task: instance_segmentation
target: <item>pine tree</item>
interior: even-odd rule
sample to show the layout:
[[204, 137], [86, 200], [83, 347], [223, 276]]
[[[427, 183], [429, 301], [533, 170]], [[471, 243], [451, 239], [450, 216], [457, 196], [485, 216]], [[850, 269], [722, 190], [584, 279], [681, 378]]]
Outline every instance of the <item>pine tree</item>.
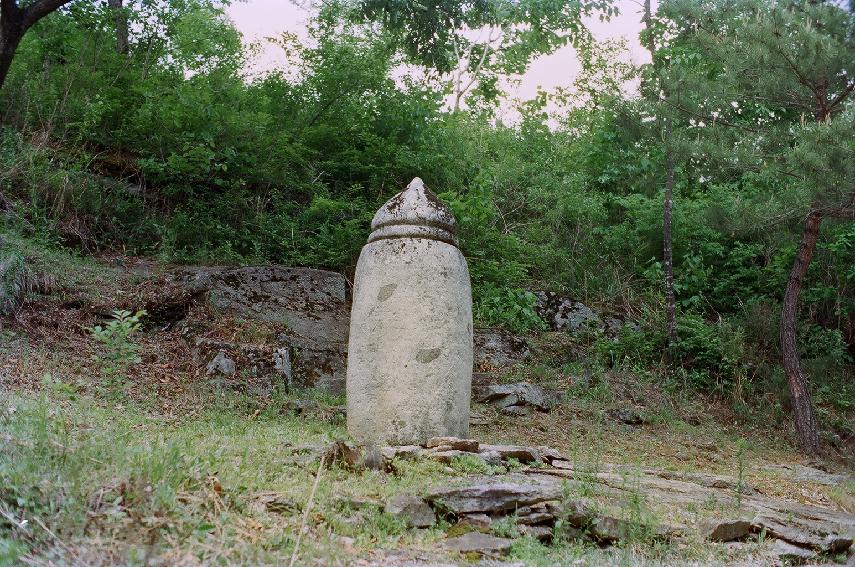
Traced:
[[855, 62], [855, 14], [831, 2], [751, 0], [668, 0], [660, 6], [664, 37], [668, 37], [668, 70], [663, 79], [682, 96], [666, 98], [665, 103], [692, 122], [697, 133], [696, 160], [705, 161], [711, 170], [727, 171], [740, 175], [749, 174], [776, 190], [776, 199], [791, 203], [790, 218], [802, 223], [802, 235], [783, 295], [780, 325], [782, 361], [791, 396], [794, 421], [801, 448], [810, 453], [818, 452], [818, 428], [807, 379], [801, 367], [797, 338], [798, 299], [824, 220], [834, 218], [855, 219]]

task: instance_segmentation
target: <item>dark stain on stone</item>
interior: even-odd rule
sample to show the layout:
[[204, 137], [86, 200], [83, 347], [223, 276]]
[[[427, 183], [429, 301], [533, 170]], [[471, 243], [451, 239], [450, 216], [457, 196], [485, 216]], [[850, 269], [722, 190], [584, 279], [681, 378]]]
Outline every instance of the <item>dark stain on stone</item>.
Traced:
[[390, 298], [397, 287], [397, 284], [388, 284], [381, 287], [378, 293], [377, 300], [382, 302]]
[[442, 349], [440, 348], [435, 348], [431, 349], [420, 349], [416, 356], [416, 360], [421, 363], [427, 363], [431, 362], [440, 356]]

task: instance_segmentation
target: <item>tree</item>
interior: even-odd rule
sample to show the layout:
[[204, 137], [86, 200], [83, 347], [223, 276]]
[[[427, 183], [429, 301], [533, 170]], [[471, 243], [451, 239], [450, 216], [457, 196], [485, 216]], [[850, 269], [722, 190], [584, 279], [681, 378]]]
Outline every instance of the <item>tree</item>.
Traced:
[[129, 27], [127, 15], [124, 10], [123, 4], [123, 0], [108, 0], [108, 5], [113, 13], [116, 30], [116, 47], [118, 54], [127, 55], [129, 50]]
[[653, 16], [651, 9], [651, 0], [644, 0], [643, 11], [643, 22], [645, 26], [643, 33], [643, 42], [651, 57], [653, 73], [644, 89], [648, 98], [657, 106], [656, 110], [662, 125], [662, 135], [664, 143], [665, 165], [665, 176], [663, 206], [663, 264], [666, 307], [666, 355], [670, 361], [678, 339], [676, 313], [676, 297], [674, 288], [672, 219], [673, 215], [673, 193], [675, 178], [675, 150], [673, 146], [673, 127], [671, 117], [664, 114], [663, 98], [668, 96], [667, 90], [657, 78], [662, 71], [663, 61], [657, 54], [655, 39]]
[[832, 3], [761, 0], [674, 0], [663, 2], [659, 9], [673, 37], [666, 55], [671, 62], [670, 85], [682, 87], [683, 97], [667, 99], [667, 104], [691, 121], [700, 141], [695, 151], [711, 170], [717, 167], [751, 176], [754, 181], [775, 189], [774, 197], [789, 218], [802, 220], [801, 236], [783, 294], [779, 330], [782, 361], [791, 396], [793, 415], [800, 445], [808, 453], [818, 452], [818, 428], [807, 379], [802, 369], [797, 339], [798, 298], [815, 250], [823, 221], [832, 218], [855, 218], [855, 133], [852, 94], [855, 89], [855, 15]]
[[380, 23], [402, 49], [410, 62], [421, 65], [447, 80], [453, 99], [453, 109], [458, 111], [465, 96], [476, 90], [482, 98], [492, 102], [499, 94], [497, 83], [500, 75], [523, 74], [534, 57], [552, 52], [567, 43], [575, 45], [591, 40], [581, 18], [599, 13], [604, 19], [617, 12], [609, 0], [587, 0], [580, 2], [557, 2], [550, 0], [470, 0], [462, 2], [451, 0], [360, 0], [355, 3], [355, 16], [363, 21]]
[[0, 89], [2, 87], [18, 47], [24, 35], [34, 24], [47, 15], [70, 2], [72, 0], [37, 0], [26, 5], [19, 6], [17, 0], [0, 0]]

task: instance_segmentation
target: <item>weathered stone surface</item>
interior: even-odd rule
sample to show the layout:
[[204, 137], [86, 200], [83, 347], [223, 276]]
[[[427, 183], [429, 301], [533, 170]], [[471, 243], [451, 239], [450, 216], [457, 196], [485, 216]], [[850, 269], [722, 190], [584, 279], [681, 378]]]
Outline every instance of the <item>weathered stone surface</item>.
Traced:
[[554, 292], [546, 291], [535, 292], [537, 299], [536, 309], [540, 317], [544, 319], [552, 330], [576, 332], [587, 330], [600, 331], [610, 337], [617, 337], [625, 325], [637, 327], [634, 323], [628, 323], [615, 316], [602, 315], [580, 302]]
[[455, 225], [450, 211], [416, 178], [405, 191], [392, 198], [375, 216], [368, 244], [362, 249], [355, 274], [347, 372], [348, 431], [360, 442], [380, 444], [405, 444], [422, 443], [435, 436], [468, 437], [472, 363], [472, 318], [469, 276], [465, 259], [454, 243]]
[[494, 452], [499, 454], [505, 460], [511, 458], [515, 459], [523, 463], [527, 463], [541, 461], [541, 456], [539, 452], [536, 448], [517, 445], [491, 445], [483, 444], [479, 447], [482, 453], [489, 453]]
[[[794, 545], [826, 553], [839, 553], [847, 550], [852, 546], [855, 529], [855, 517], [849, 515], [847, 524], [836, 524], [843, 519], [840, 514], [810, 506], [793, 504], [789, 506], [781, 506], [776, 509], [769, 508], [761, 509], [752, 520], [752, 530], [758, 533], [765, 531], [768, 536], [783, 540]], [[834, 517], [834, 523], [828, 522]]]
[[505, 330], [488, 328], [477, 328], [474, 333], [474, 364], [477, 371], [485, 371], [496, 370], [508, 368], [527, 359], [531, 356], [531, 351], [525, 339]]
[[562, 460], [566, 461], [568, 459], [557, 450], [548, 446], [538, 446], [537, 449], [545, 463], [549, 464], [557, 460]]
[[235, 374], [235, 364], [233, 360], [227, 357], [223, 351], [219, 351], [215, 357], [206, 365], [206, 373], [210, 375], [213, 374], [221, 374], [229, 376]]
[[436, 520], [435, 514], [431, 508], [423, 499], [411, 494], [400, 494], [391, 498], [387, 503], [385, 508], [386, 512], [399, 519], [404, 521], [408, 526], [413, 527], [421, 528], [430, 526], [434, 524]]
[[506, 553], [511, 547], [513, 540], [505, 538], [501, 538], [482, 533], [476, 531], [445, 540], [443, 547], [450, 550], [466, 554], [470, 553], [474, 553], [482, 555], [494, 555]]
[[553, 522], [555, 518], [552, 513], [548, 510], [545, 504], [541, 503], [535, 505], [522, 507], [517, 509], [516, 513], [519, 524], [528, 525], [535, 525], [549, 522]]
[[487, 392], [487, 388], [494, 383], [495, 379], [494, 373], [484, 372], [474, 372], [472, 376], [472, 399], [477, 401], [485, 396]]
[[[794, 545], [828, 553], [837, 553], [849, 549], [855, 536], [855, 523], [853, 515], [825, 508], [797, 503], [779, 498], [764, 496], [755, 492], [744, 494], [740, 497], [741, 513], [747, 518], [751, 518], [751, 533], [760, 533], [764, 531], [770, 537], [784, 540]], [[596, 492], [617, 500], [628, 498], [631, 492], [642, 492], [650, 502], [656, 502], [657, 506], [675, 511], [685, 510], [688, 505], [701, 507], [710, 501], [736, 503], [735, 488], [739, 484], [735, 479], [698, 473], [684, 474], [680, 480], [666, 478], [672, 475], [664, 471], [650, 470], [637, 471], [631, 483], [627, 483], [627, 474], [634, 474], [625, 467], [602, 465], [601, 470], [590, 473], [596, 483]], [[528, 471], [531, 478], [539, 478], [546, 475], [567, 479], [571, 483], [577, 482], [575, 471], [550, 468]]]
[[562, 494], [560, 483], [545, 481], [532, 481], [526, 478], [512, 475], [507, 480], [515, 480], [520, 482], [499, 481], [491, 477], [485, 477], [466, 486], [436, 489], [430, 492], [426, 499], [436, 507], [458, 514], [503, 512], [549, 500], [559, 499]]
[[474, 514], [468, 514], [460, 517], [456, 525], [469, 527], [476, 531], [489, 532], [492, 525], [492, 519], [487, 514], [479, 513]]
[[482, 450], [478, 454], [485, 462], [486, 464], [494, 466], [498, 466], [503, 464], [503, 460], [502, 456], [499, 452], [491, 450]]
[[702, 529], [706, 538], [711, 541], [723, 542], [736, 541], [745, 538], [751, 533], [752, 525], [751, 521], [742, 519], [734, 520], [712, 520], [705, 524]]
[[779, 472], [783, 475], [791, 478], [796, 481], [803, 481], [812, 482], [827, 486], [837, 486], [845, 482], [855, 482], [855, 476], [848, 474], [840, 474], [830, 473], [813, 467], [797, 464], [788, 464], [784, 465], [770, 465], [765, 468], [771, 471]]
[[221, 267], [203, 267], [183, 268], [172, 275], [194, 294], [204, 294], [215, 308], [252, 320], [283, 325], [288, 330], [278, 337], [273, 345], [249, 345], [230, 343], [229, 350], [268, 349], [279, 353], [275, 359], [271, 354], [269, 365], [285, 376], [291, 373], [291, 382], [297, 385], [314, 387], [335, 393], [343, 393], [344, 386], [348, 325], [348, 309], [345, 280], [341, 274], [320, 270], [279, 266], [237, 268]]
[[781, 540], [772, 540], [770, 548], [771, 554], [787, 564], [792, 565], [801, 564], [816, 558], [816, 553], [808, 549], [796, 546]]
[[474, 439], [462, 439], [455, 437], [433, 437], [426, 442], [425, 446], [428, 448], [435, 448], [438, 450], [454, 450], [470, 452], [478, 452], [479, 448], [479, 442]]
[[519, 527], [521, 535], [524, 535], [532, 537], [541, 541], [551, 540], [553, 536], [553, 528], [549, 526], [533, 525], [521, 525]]
[[391, 461], [395, 459], [400, 459], [404, 460], [409, 459], [414, 459], [426, 453], [425, 449], [417, 445], [402, 445], [404, 446], [382, 447], [380, 450], [381, 454], [387, 461]]
[[177, 273], [190, 289], [197, 292], [207, 292], [209, 301], [217, 308], [234, 312], [248, 318], [275, 323], [283, 323], [297, 336], [320, 343], [345, 343], [347, 336], [346, 321], [340, 320], [343, 314], [346, 320], [346, 286], [344, 277], [338, 273], [314, 269], [279, 266], [256, 266], [239, 268], [217, 267], [186, 268]]
[[647, 420], [643, 414], [634, 408], [620, 408], [607, 411], [607, 415], [613, 419], [622, 423], [635, 426], [647, 423]]
[[478, 401], [485, 402], [500, 408], [505, 408], [513, 406], [529, 406], [542, 411], [548, 411], [554, 404], [554, 398], [545, 392], [541, 387], [526, 382], [510, 384], [495, 384], [487, 386]]

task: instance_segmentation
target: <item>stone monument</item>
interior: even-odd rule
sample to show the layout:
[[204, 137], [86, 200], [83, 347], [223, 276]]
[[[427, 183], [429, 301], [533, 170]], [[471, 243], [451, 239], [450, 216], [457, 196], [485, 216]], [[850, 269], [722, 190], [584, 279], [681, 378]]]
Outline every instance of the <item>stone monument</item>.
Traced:
[[348, 432], [358, 441], [368, 444], [407, 444], [422, 443], [435, 436], [467, 437], [468, 433], [473, 355], [473, 336], [470, 280], [466, 261], [457, 246], [456, 222], [450, 210], [416, 177], [405, 190], [388, 201], [374, 216], [368, 241], [361, 251], [355, 275], [346, 378]]

